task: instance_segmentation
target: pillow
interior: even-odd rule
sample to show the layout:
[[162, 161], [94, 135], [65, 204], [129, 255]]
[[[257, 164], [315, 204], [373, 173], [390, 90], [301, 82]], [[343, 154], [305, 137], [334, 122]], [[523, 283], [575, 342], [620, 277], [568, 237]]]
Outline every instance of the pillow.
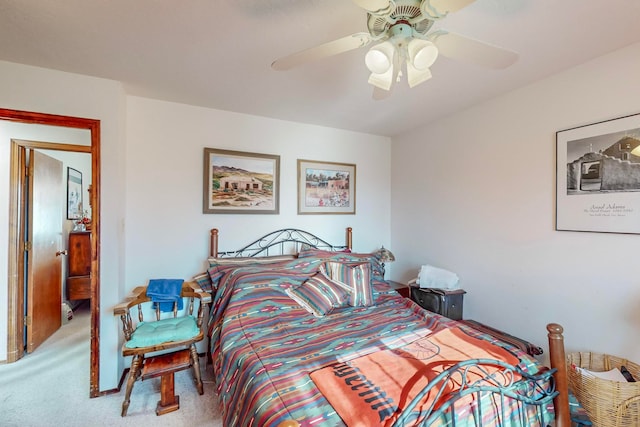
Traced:
[[297, 257], [294, 255], [282, 255], [278, 256], [254, 257], [212, 258], [208, 258], [209, 266], [208, 273], [211, 280], [211, 285], [212, 289], [217, 290], [221, 278], [229, 271], [239, 267], [255, 266], [275, 263], [283, 261], [289, 261]]
[[209, 267], [230, 265], [241, 266], [256, 264], [263, 264], [291, 260], [296, 258], [296, 255], [277, 255], [273, 256], [253, 257], [212, 257], [208, 258]]
[[299, 254], [306, 254], [302, 256], [320, 256], [320, 257], [333, 255], [337, 253], [351, 253], [351, 249], [347, 248], [332, 251], [328, 250], [321, 249], [311, 246], [307, 244], [303, 244], [300, 249]]
[[318, 272], [300, 285], [295, 287], [286, 289], [285, 292], [296, 302], [316, 317], [321, 317], [331, 312], [336, 307], [344, 306], [349, 295], [346, 289], [341, 285], [331, 280], [323, 272]]
[[300, 250], [297, 258], [303, 258], [316, 257], [323, 258], [330, 261], [347, 262], [363, 262], [368, 261], [371, 265], [371, 269], [372, 279], [380, 281], [384, 281], [384, 270], [377, 254], [373, 253], [333, 252], [312, 248]]
[[208, 273], [206, 271], [195, 276], [193, 276], [191, 280], [197, 283], [200, 287], [200, 288], [206, 292], [212, 292], [213, 287], [212, 285], [212, 281]]
[[321, 269], [325, 268], [328, 276], [334, 281], [341, 283], [350, 290], [348, 304], [354, 307], [374, 305], [374, 298], [371, 280], [371, 267], [369, 262], [350, 262], [346, 263], [342, 262], [327, 261]]

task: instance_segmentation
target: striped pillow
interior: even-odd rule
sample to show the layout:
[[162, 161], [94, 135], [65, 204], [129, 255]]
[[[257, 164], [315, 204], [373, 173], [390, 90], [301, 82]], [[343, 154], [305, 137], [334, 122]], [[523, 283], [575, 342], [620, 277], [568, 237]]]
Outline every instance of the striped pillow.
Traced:
[[371, 282], [371, 264], [368, 262], [345, 263], [339, 262], [329, 261], [324, 264], [328, 277], [337, 282], [342, 284], [349, 289], [349, 297], [348, 304], [354, 307], [374, 305], [374, 299], [373, 290]]
[[297, 287], [285, 289], [285, 291], [291, 298], [308, 311], [317, 317], [321, 317], [331, 312], [336, 307], [344, 306], [348, 296], [348, 292], [321, 272], [319, 272]]
[[197, 275], [193, 277], [192, 278], [191, 280], [197, 283], [201, 288], [203, 290], [206, 292], [210, 292], [214, 291], [212, 284], [213, 284], [212, 280], [207, 272], [205, 272]]
[[384, 270], [378, 255], [375, 253], [356, 253], [341, 251], [333, 252], [310, 248], [299, 251], [298, 258], [324, 258], [328, 261], [343, 262], [363, 262], [368, 261], [371, 265], [371, 274], [372, 280], [384, 281]]
[[284, 261], [290, 261], [297, 257], [293, 255], [282, 255], [278, 256], [252, 257], [240, 257], [218, 258], [212, 257], [208, 259], [209, 267], [207, 271], [211, 280], [211, 287], [213, 290], [217, 290], [220, 280], [227, 272], [236, 268], [245, 267], [249, 267], [272, 264]]

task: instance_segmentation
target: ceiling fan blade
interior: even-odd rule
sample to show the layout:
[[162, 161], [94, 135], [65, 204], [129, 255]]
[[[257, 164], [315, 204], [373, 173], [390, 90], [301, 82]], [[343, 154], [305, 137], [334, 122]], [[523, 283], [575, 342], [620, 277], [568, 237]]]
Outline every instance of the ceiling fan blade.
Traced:
[[313, 47], [285, 57], [278, 59], [272, 63], [271, 67], [278, 71], [287, 70], [300, 65], [327, 57], [339, 54], [344, 52], [362, 47], [371, 42], [371, 37], [369, 33], [357, 33], [336, 40]]
[[519, 55], [516, 52], [450, 32], [439, 30], [427, 36], [437, 47], [440, 54], [452, 59], [465, 61], [490, 68], [502, 69], [508, 67], [517, 61]]
[[448, 13], [457, 11], [469, 5], [476, 0], [423, 0], [423, 5], [422, 7], [432, 11], [438, 16], [436, 17], [442, 17]]
[[384, 14], [390, 12], [392, 4], [391, 0], [352, 0], [355, 4], [373, 14]]

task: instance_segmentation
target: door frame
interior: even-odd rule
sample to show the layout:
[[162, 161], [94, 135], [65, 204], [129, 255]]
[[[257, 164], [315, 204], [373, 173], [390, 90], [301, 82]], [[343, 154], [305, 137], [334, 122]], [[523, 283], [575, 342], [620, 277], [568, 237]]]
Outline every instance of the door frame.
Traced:
[[[100, 139], [100, 120], [7, 109], [0, 109], [0, 120], [33, 124], [65, 127], [90, 130], [91, 138], [91, 146], [81, 146], [66, 144], [44, 143], [30, 143], [30, 148], [43, 148], [57, 150], [86, 152], [91, 154], [92, 169], [90, 201], [92, 208], [92, 221], [91, 295], [90, 306], [91, 310], [90, 398], [100, 396], [99, 387], [100, 285]], [[8, 287], [8, 326], [7, 363], [15, 362], [23, 356], [24, 322], [23, 306], [24, 296], [23, 283], [18, 279], [24, 275], [20, 268], [22, 261], [20, 249], [23, 244], [19, 239], [21, 221], [19, 201], [21, 197], [19, 185], [13, 185], [10, 189], [9, 236]], [[16, 183], [19, 172], [17, 156], [20, 150], [18, 144], [12, 144], [11, 161], [11, 182]], [[27, 143], [20, 140], [20, 144]]]

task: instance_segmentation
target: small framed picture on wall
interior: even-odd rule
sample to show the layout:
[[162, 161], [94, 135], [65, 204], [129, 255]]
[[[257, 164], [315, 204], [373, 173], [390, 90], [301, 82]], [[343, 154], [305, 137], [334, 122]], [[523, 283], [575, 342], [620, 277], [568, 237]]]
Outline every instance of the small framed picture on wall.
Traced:
[[82, 173], [75, 169], [68, 167], [67, 170], [67, 219], [72, 220], [76, 220], [81, 218], [83, 214], [83, 205], [82, 182]]
[[356, 181], [356, 164], [326, 162], [298, 159], [298, 214], [355, 214], [356, 201], [355, 197]]

